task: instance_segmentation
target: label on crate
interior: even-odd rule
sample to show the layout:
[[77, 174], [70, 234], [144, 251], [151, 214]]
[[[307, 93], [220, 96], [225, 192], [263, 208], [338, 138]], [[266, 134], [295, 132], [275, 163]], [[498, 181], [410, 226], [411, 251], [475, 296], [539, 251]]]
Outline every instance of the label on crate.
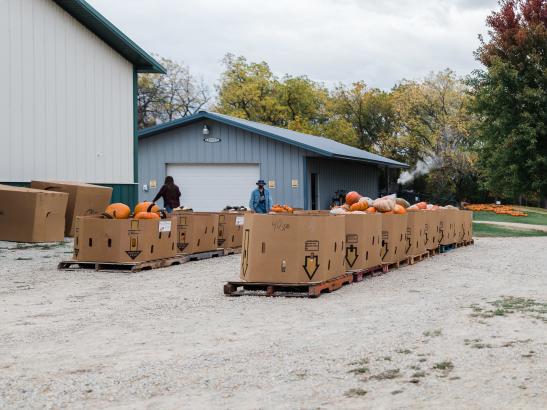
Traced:
[[159, 232], [170, 232], [171, 230], [171, 221], [169, 220], [167, 221], [159, 221]]
[[235, 224], [236, 226], [240, 226], [244, 225], [244, 216], [237, 216], [235, 220]]

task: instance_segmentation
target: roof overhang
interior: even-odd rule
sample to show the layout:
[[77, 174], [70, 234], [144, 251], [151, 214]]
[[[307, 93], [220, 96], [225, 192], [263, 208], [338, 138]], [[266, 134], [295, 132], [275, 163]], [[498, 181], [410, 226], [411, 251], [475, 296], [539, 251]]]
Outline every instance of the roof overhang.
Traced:
[[84, 0], [52, 0], [78, 21], [135, 66], [137, 72], [146, 73], [157, 73], [166, 74], [165, 68], [123, 33], [108, 20]]
[[338, 155], [331, 152], [320, 149], [311, 145], [301, 143], [297, 141], [287, 138], [232, 120], [223, 116], [216, 115], [206, 111], [201, 111], [196, 114], [141, 130], [138, 131], [139, 139], [148, 138], [176, 128], [182, 127], [205, 119], [215, 121], [251, 132], [260, 135], [310, 151], [327, 158], [354, 161], [364, 163], [368, 163], [391, 168], [409, 168], [408, 164], [399, 163], [395, 161], [391, 163], [379, 160], [359, 158], [355, 157]]

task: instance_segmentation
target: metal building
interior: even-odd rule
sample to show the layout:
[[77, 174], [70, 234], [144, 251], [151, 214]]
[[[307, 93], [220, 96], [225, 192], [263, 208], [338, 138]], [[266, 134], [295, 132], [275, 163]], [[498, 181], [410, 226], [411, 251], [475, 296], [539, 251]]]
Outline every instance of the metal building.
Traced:
[[0, 99], [0, 183], [23, 185], [34, 179], [50, 179], [88, 182], [114, 186], [114, 199], [130, 203], [135, 201], [137, 196], [137, 126], [136, 120], [137, 72], [164, 73], [164, 68], [83, 0], [1, 0], [0, 5], [0, 52], [2, 59], [0, 66], [0, 88], [4, 96]]
[[407, 168], [405, 164], [324, 138], [207, 111], [201, 111], [194, 115], [139, 131], [139, 166], [140, 200], [151, 200], [159, 190], [166, 175], [172, 175], [182, 191], [182, 205], [202, 211], [217, 211], [227, 205], [247, 205], [251, 191], [259, 177], [267, 181], [274, 201], [305, 209], [328, 209], [336, 190], [356, 190], [365, 195], [376, 197], [379, 192], [381, 170], [391, 168]]

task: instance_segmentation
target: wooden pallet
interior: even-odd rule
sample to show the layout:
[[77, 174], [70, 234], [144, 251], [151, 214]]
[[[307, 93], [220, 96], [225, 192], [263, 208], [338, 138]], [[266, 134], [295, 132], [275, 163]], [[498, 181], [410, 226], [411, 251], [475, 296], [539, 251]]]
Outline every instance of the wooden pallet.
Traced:
[[225, 248], [224, 251], [224, 256], [232, 255], [237, 254], [241, 254], [242, 250], [242, 248], [240, 247], [238, 248]]
[[441, 254], [444, 253], [448, 252], [452, 250], [456, 249], [456, 245], [454, 242], [453, 244], [443, 245], [439, 245], [439, 251]]
[[423, 260], [427, 258], [429, 258], [430, 255], [429, 252], [424, 252], [424, 253], [408, 257], [408, 264], [411, 265], [412, 265]]
[[474, 239], [470, 239], [472, 240], [467, 240], [463, 241], [463, 246], [467, 246], [474, 245]]
[[353, 282], [359, 282], [363, 281], [365, 277], [370, 276], [377, 276], [378, 274], [382, 274], [382, 265], [372, 267], [368, 268], [359, 270], [352, 270], [347, 272], [347, 273], [351, 273], [353, 276]]
[[184, 254], [178, 255], [184, 259], [184, 263], [194, 261], [198, 261], [206, 259], [214, 258], [218, 257], [225, 256], [224, 249], [217, 249], [217, 250], [205, 252], [189, 254]]
[[173, 257], [171, 258], [167, 258], [149, 261], [139, 262], [117, 263], [83, 261], [77, 261], [71, 260], [63, 261], [58, 264], [58, 269], [70, 271], [79, 270], [92, 270], [104, 272], [139, 272], [145, 270], [155, 269], [177, 265], [184, 263], [184, 259], [181, 257]]
[[438, 246], [437, 248], [431, 249], [428, 250], [429, 256], [430, 257], [437, 255], [440, 253], [440, 249]]
[[224, 286], [224, 294], [228, 296], [275, 296], [298, 297], [303, 297], [316, 298], [320, 296], [324, 293], [329, 293], [339, 289], [343, 286], [353, 283], [353, 273], [347, 273], [338, 277], [326, 281], [311, 283], [297, 283], [293, 284], [287, 283], [247, 282], [241, 281], [233, 281], [227, 282]]

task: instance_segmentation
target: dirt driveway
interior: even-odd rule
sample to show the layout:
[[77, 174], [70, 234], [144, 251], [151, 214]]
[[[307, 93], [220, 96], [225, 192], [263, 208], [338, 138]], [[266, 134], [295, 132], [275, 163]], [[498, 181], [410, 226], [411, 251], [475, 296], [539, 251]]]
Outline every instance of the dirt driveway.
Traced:
[[14, 249], [15, 245], [0, 241], [0, 408], [149, 408], [153, 409], [210, 408], [543, 408], [547, 400], [547, 238], [479, 238], [475, 244], [347, 287], [318, 299], [226, 297], [222, 293], [222, 282], [238, 277], [238, 255], [136, 274], [56, 271], [56, 262], [69, 256], [70, 244], [44, 249]]

